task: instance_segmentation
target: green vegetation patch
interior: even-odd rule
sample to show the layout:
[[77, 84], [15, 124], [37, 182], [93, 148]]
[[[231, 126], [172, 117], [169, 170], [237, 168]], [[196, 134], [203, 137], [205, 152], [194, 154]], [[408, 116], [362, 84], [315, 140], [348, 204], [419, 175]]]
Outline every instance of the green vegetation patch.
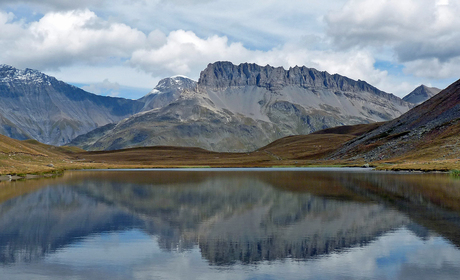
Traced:
[[450, 171], [450, 175], [453, 177], [460, 178], [460, 170], [457, 170], [455, 169]]
[[178, 166], [178, 168], [190, 169], [201, 168], [211, 168], [211, 166], [202, 166], [196, 165], [198, 166]]

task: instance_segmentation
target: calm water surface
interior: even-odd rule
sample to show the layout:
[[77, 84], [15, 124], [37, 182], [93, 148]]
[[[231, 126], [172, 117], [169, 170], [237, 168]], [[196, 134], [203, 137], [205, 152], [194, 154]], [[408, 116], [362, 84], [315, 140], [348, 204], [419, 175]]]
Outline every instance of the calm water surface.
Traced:
[[0, 279], [458, 279], [460, 272], [460, 217], [458, 213], [444, 207], [456, 208], [455, 200], [439, 201], [438, 194], [430, 191], [432, 187], [458, 191], [460, 196], [460, 182], [444, 174], [393, 174], [359, 170], [238, 170], [77, 171], [65, 173], [63, 177], [20, 182], [0, 182]]

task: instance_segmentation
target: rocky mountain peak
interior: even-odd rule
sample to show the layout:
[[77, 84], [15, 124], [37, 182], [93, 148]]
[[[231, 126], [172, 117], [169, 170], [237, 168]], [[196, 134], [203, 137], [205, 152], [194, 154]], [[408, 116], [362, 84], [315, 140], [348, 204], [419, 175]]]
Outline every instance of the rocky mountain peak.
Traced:
[[441, 91], [441, 89], [433, 87], [429, 87], [422, 84], [407, 95], [402, 99], [405, 101], [411, 103], [418, 104], [422, 103], [427, 100], [434, 96]]
[[0, 72], [6, 71], [9, 70], [15, 69], [15, 68], [9, 65], [4, 64], [0, 64]]
[[147, 111], [153, 109], [159, 108], [165, 106], [173, 101], [177, 99], [184, 90], [190, 90], [196, 88], [197, 82], [187, 77], [183, 76], [174, 76], [160, 80], [157, 86], [145, 96], [138, 100], [144, 103], [144, 108], [140, 111]]
[[160, 94], [172, 91], [179, 91], [192, 88], [196, 86], [196, 82], [189, 78], [184, 76], [174, 76], [172, 77], [165, 78], [161, 80], [160, 80], [158, 84], [148, 95], [156, 94]]

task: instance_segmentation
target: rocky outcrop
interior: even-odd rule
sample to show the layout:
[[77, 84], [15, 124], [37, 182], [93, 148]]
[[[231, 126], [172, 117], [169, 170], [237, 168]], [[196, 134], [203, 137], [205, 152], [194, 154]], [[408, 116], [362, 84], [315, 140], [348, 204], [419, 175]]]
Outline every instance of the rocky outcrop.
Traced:
[[437, 94], [441, 91], [441, 89], [433, 87], [428, 87], [424, 85], [421, 85], [415, 89], [410, 93], [403, 98], [404, 101], [415, 104], [420, 104], [431, 98]]
[[140, 111], [143, 106], [143, 102], [119, 98], [105, 97], [89, 93], [37, 71], [29, 69], [21, 70], [5, 65], [0, 65], [0, 132], [7, 136], [19, 139], [31, 138], [47, 144], [60, 145], [67, 143], [77, 136], [88, 132], [100, 126], [119, 121]]

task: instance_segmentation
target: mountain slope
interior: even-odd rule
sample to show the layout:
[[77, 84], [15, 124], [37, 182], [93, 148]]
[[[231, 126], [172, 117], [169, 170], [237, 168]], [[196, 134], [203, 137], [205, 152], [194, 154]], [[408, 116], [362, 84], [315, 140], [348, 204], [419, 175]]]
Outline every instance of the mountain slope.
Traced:
[[260, 142], [268, 142], [281, 132], [269, 122], [257, 121], [240, 115], [236, 115], [229, 111], [217, 110], [209, 99], [202, 95], [195, 92], [183, 92], [179, 99], [165, 107], [140, 113], [119, 123], [91, 146], [92, 150], [112, 150], [136, 146], [150, 146], [159, 145], [199, 147], [214, 151], [236, 151], [255, 150]]
[[94, 95], [39, 72], [31, 69], [20, 70], [6, 65], [0, 65], [0, 132], [8, 136], [20, 139], [32, 138], [44, 143], [56, 145], [65, 144], [77, 136], [90, 131], [100, 126], [110, 123], [119, 121], [138, 112], [142, 109], [143, 103], [138, 101]]
[[321, 119], [309, 121], [305, 130], [310, 132], [329, 127], [328, 121], [333, 122], [337, 125], [374, 122], [391, 119], [408, 110], [411, 106], [397, 97], [379, 90], [363, 81], [356, 81], [337, 74], [333, 75], [310, 68], [304, 67], [296, 67], [285, 70], [281, 67], [276, 68], [268, 66], [262, 67], [255, 64], [241, 64], [237, 66], [227, 62], [218, 62], [209, 65], [201, 74], [198, 84], [200, 90], [208, 94], [210, 98], [218, 107], [258, 119], [267, 120], [278, 122], [278, 113], [291, 115], [317, 117]]
[[384, 160], [392, 158], [419, 159], [428, 159], [432, 160], [441, 159], [450, 159], [460, 157], [460, 141], [458, 138], [460, 131], [460, 80], [459, 80], [432, 98], [396, 119], [388, 122], [376, 129], [364, 135], [349, 142], [330, 157], [333, 159], [346, 159], [357, 160], [362, 159], [368, 161]]
[[70, 146], [74, 146], [79, 147], [86, 150], [89, 148], [97, 141], [102, 137], [113, 129], [116, 125], [116, 123], [109, 123], [109, 124], [99, 127], [87, 133], [80, 135], [75, 138], [69, 143], [66, 145]]
[[0, 113], [0, 135], [7, 135], [15, 139], [23, 140], [32, 138], [31, 137], [27, 132], [26, 132], [21, 129], [7, 118], [5, 117]]
[[330, 127], [390, 120], [407, 111], [412, 105], [391, 94], [386, 93], [362, 81], [355, 81], [339, 75], [333, 75], [304, 67], [297, 67], [286, 70], [269, 66], [262, 67], [255, 64], [246, 64], [234, 65], [229, 62], [217, 62], [210, 65], [202, 72], [196, 88], [183, 91], [175, 101], [166, 106], [141, 113], [121, 122], [92, 145], [90, 149], [94, 150], [115, 149], [138, 146], [163, 145], [195, 146], [214, 151], [227, 152], [247, 152], [261, 147], [277, 139], [291, 135], [302, 135]]
[[434, 87], [428, 87], [424, 85], [421, 85], [415, 89], [410, 93], [403, 98], [404, 101], [415, 104], [419, 104], [424, 102], [437, 94], [442, 90]]

